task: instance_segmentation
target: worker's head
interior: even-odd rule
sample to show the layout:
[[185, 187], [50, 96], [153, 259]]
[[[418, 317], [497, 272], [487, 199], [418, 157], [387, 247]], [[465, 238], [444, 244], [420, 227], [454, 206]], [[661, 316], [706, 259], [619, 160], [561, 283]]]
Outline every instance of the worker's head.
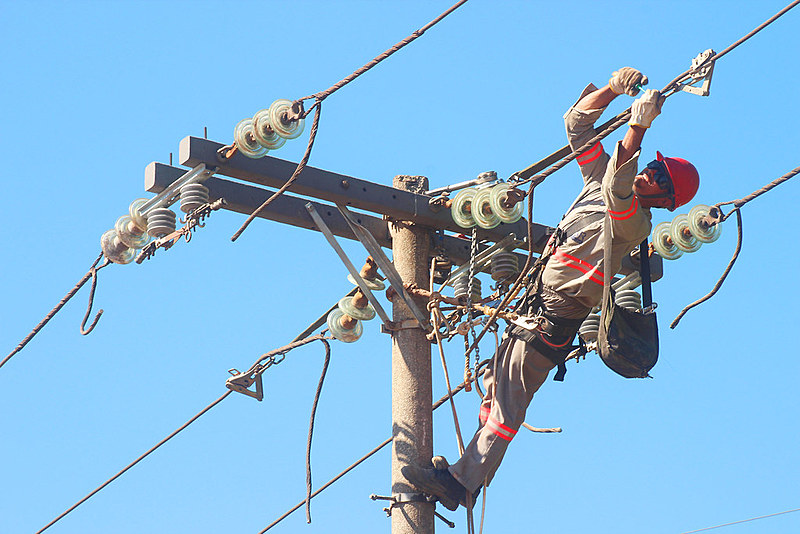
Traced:
[[661, 153], [657, 151], [657, 159], [650, 162], [644, 170], [634, 178], [633, 190], [643, 207], [658, 207], [665, 208], [671, 211], [691, 201], [699, 187], [699, 175], [695, 167], [689, 162], [681, 158], [663, 157]]

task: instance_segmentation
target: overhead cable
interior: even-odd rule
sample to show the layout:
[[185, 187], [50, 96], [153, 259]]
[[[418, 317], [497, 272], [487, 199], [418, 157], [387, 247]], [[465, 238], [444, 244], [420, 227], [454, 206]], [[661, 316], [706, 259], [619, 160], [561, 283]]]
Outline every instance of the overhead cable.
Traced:
[[108, 260], [98, 267], [97, 266], [100, 261], [103, 257], [102, 251], [88, 271], [79, 281], [41, 321], [18, 345], [15, 349], [10, 352], [0, 363], [0, 368], [8, 362], [12, 357], [23, 349], [27, 344], [63, 307], [83, 286], [90, 278], [93, 280], [87, 312], [81, 324], [80, 332], [84, 335], [90, 333], [103, 313], [103, 309], [99, 311], [89, 328], [85, 330], [85, 325], [91, 312], [92, 304], [96, 287], [97, 279], [97, 272], [111, 263]]
[[[325, 90], [294, 101], [292, 105], [292, 112], [296, 114], [296, 118], [305, 118], [312, 109], [316, 108], [314, 120], [306, 149], [303, 158], [296, 168], [292, 175], [282, 187], [253, 212], [233, 235], [230, 240], [235, 242], [255, 218], [276, 198], [288, 189], [304, 169], [310, 156], [317, 130], [322, 101], [329, 96], [375, 66], [382, 61], [415, 40], [459, 7], [469, 0], [460, 0], [429, 23], [396, 44], [351, 74]], [[303, 102], [311, 99], [315, 101], [314, 105], [308, 111], [303, 111]], [[225, 152], [225, 157], [230, 157], [235, 150], [235, 143], [231, 149]]]
[[[598, 142], [627, 122], [630, 116], [630, 108], [624, 111], [599, 127], [601, 132], [578, 149], [573, 151], [569, 145], [553, 153], [539, 162], [515, 174], [512, 179], [517, 176], [516, 185], [531, 183], [527, 192], [528, 200], [528, 255], [525, 263], [517, 279], [502, 302], [491, 315], [488, 321], [475, 340], [467, 350], [467, 354], [474, 350], [486, 331], [496, 322], [498, 313], [510, 302], [512, 297], [521, 290], [523, 281], [528, 274], [528, 270], [533, 267], [532, 217], [533, 209], [533, 189], [548, 176], [563, 167], [571, 161], [589, 150]], [[726, 48], [721, 52], [710, 57], [704, 64], [697, 67], [703, 67], [710, 62], [714, 62], [747, 40], [773, 22], [798, 4], [800, 0], [795, 0], [756, 28]], [[676, 87], [680, 82], [690, 76], [695, 69], [695, 66], [681, 74], [666, 85], [661, 93], [666, 93]], [[552, 166], [543, 172], [535, 174], [540, 170], [552, 164]], [[553, 164], [559, 158], [563, 159]]]
[[700, 532], [716, 529], [733, 525], [748, 522], [759, 520], [776, 516], [800, 511], [800, 508], [796, 508], [794, 509], [786, 510], [784, 511], [766, 515], [751, 518], [727, 523], [695, 530], [684, 532], [680, 534], [694, 534]]
[[[107, 486], [174, 437], [193, 423], [202, 416], [221, 402], [230, 395], [233, 391], [229, 390], [199, 412], [185, 423], [118, 472], [38, 531], [35, 534], [40, 534], [62, 519]], [[327, 369], [327, 364], [329, 356], [329, 345], [325, 342], [323, 334], [319, 334], [302, 340], [293, 342], [288, 345], [272, 351], [265, 356], [273, 354], [281, 354], [298, 347], [321, 339], [326, 345], [326, 359], [325, 372]], [[309, 442], [313, 431], [313, 411], [312, 413], [312, 424], [309, 433]], [[315, 399], [314, 411], [315, 411], [318, 395]], [[310, 479], [310, 469], [307, 478]], [[318, 391], [321, 387], [321, 379]]]
[[[715, 295], [729, 274], [741, 250], [742, 242], [742, 218], [740, 209], [746, 204], [752, 200], [794, 177], [800, 173], [800, 167], [796, 168], [741, 199], [719, 203], [715, 205], [711, 208], [709, 218], [712, 218], [714, 224], [720, 224], [728, 218], [735, 212], [737, 217], [737, 244], [733, 255], [726, 268], [714, 287], [708, 294], [694, 302], [686, 306], [670, 324], [670, 328], [674, 329], [678, 324], [684, 315], [691, 309], [708, 300]], [[727, 213], [723, 213], [722, 206], [733, 205], [735, 208]]]

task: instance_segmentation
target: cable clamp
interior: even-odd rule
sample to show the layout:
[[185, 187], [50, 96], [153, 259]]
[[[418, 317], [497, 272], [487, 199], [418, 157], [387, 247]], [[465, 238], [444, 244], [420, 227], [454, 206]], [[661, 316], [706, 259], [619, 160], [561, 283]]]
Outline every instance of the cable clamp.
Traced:
[[[700, 96], [708, 96], [710, 92], [710, 85], [715, 62], [708, 60], [716, 54], [712, 49], [708, 49], [700, 54], [692, 60], [692, 67], [690, 77], [686, 82], [678, 84], [678, 89], [693, 94]], [[696, 84], [703, 82], [699, 87]]]
[[[238, 392], [253, 398], [259, 401], [263, 401], [263, 389], [261, 373], [257, 371], [253, 370], [244, 373], [240, 372], [236, 369], [230, 369], [229, 373], [234, 376], [226, 380], [226, 387], [233, 391]], [[256, 388], [254, 392], [248, 388], [255, 383]]]
[[[370, 495], [370, 500], [386, 500], [391, 502], [391, 504], [383, 509], [383, 510], [389, 518], [392, 514], [392, 509], [397, 506], [405, 503], [414, 502], [425, 502], [434, 504], [437, 500], [435, 497], [421, 493], [395, 493], [390, 496], [382, 496], [374, 494]], [[434, 510], [434, 515], [445, 523], [450, 528], [455, 528], [455, 523], [450, 521]]]

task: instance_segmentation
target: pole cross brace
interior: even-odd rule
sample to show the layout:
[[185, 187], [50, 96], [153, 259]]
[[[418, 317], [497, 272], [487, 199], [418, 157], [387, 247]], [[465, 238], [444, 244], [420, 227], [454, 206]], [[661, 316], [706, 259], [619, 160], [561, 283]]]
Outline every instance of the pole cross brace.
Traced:
[[[700, 96], [708, 96], [710, 93], [710, 85], [715, 63], [714, 61], [708, 61], [716, 54], [712, 49], [708, 49], [700, 54], [692, 60], [692, 73], [686, 82], [678, 83], [678, 89], [693, 94]], [[702, 82], [702, 86], [695, 86]]]
[[358, 239], [367, 250], [371, 257], [376, 261], [394, 290], [402, 299], [417, 320], [420, 326], [426, 333], [431, 331], [432, 329], [427, 319], [427, 315], [419, 309], [404, 287], [402, 278], [395, 268], [393, 264], [384, 253], [377, 241], [369, 232], [369, 231], [356, 221], [351, 213], [344, 204], [337, 203], [336, 206]]
[[343, 249], [338, 243], [330, 229], [310, 202], [305, 205], [306, 209], [314, 222], [345, 265], [353, 279], [371, 304], [385, 325], [390, 326], [392, 323], [387, 314], [356, 268], [349, 259]]

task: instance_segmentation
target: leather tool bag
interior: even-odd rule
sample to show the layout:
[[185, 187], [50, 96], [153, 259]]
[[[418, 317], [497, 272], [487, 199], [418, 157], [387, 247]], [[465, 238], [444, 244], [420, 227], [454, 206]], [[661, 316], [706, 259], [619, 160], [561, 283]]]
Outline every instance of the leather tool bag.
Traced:
[[628, 310], [615, 304], [610, 286], [612, 275], [608, 267], [611, 257], [611, 226], [610, 215], [606, 213], [603, 230], [604, 236], [604, 286], [600, 326], [597, 341], [597, 350], [604, 363], [615, 372], [627, 378], [641, 378], [650, 377], [649, 372], [658, 360], [658, 332], [656, 314], [650, 307], [650, 283], [649, 260], [647, 254], [646, 238], [640, 249], [640, 260], [646, 312]]

